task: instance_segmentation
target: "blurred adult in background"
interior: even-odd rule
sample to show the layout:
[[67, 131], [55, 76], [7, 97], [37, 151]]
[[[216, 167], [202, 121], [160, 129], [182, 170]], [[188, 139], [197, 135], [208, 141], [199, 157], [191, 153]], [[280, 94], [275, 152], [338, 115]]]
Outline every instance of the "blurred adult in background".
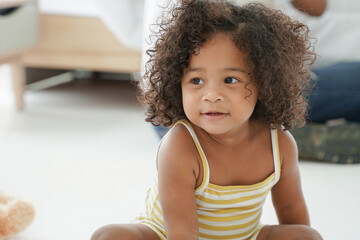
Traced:
[[[319, 56], [313, 68], [314, 75], [312, 79], [315, 85], [309, 99], [309, 122], [302, 129], [295, 129], [291, 132], [297, 140], [300, 158], [337, 163], [360, 163], [360, 157], [360, 43], [360, 25], [356, 23], [360, 22], [360, 2], [355, 0], [337, 1], [332, 0], [324, 1], [299, 0], [299, 1], [276, 0], [278, 7], [288, 15], [308, 25], [312, 34], [317, 40], [315, 48]], [[309, 13], [305, 14], [303, 10]]]
[[[319, 122], [324, 123], [330, 120], [339, 119], [344, 119], [348, 121], [360, 122], [360, 25], [355, 23], [360, 22], [360, 3], [355, 0], [349, 0], [338, 2], [322, 0], [295, 0], [291, 2], [284, 0], [275, 0], [278, 7], [288, 15], [301, 21], [308, 25], [312, 34], [317, 40], [315, 47], [316, 51], [319, 56], [313, 68], [314, 75], [313, 79], [316, 84], [310, 97], [309, 102], [309, 120], [312, 122]], [[290, 4], [295, 7], [293, 9]]]

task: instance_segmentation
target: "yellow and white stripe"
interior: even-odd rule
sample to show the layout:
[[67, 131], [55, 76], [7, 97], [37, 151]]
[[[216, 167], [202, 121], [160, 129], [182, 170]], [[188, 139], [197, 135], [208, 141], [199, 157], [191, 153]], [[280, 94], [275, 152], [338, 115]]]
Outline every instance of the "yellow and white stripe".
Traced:
[[[277, 130], [271, 130], [271, 138], [275, 172], [263, 181], [257, 184], [236, 186], [221, 186], [209, 183], [210, 174], [209, 167], [206, 157], [195, 133], [189, 122], [183, 120], [175, 124], [183, 124], [189, 131], [199, 152], [202, 162], [204, 171], [202, 184], [195, 190], [199, 224], [199, 239], [203, 240], [214, 239], [255, 239], [261, 229], [260, 220], [262, 212], [262, 207], [269, 192], [279, 179], [281, 170], [279, 152]], [[166, 239], [163, 216], [158, 196], [157, 174], [155, 174], [155, 180], [152, 186], [148, 192], [145, 212], [139, 215], [133, 223], [139, 223], [147, 225], [157, 233], [162, 240]]]

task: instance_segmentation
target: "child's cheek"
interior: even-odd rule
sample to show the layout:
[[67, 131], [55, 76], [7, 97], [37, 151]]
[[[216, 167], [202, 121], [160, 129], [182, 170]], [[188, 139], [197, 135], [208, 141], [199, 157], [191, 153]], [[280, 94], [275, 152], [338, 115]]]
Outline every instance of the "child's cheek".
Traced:
[[186, 116], [191, 122], [191, 120], [193, 117], [194, 113], [196, 110], [197, 103], [196, 103], [195, 99], [190, 96], [185, 94], [184, 96], [183, 94], [183, 108]]

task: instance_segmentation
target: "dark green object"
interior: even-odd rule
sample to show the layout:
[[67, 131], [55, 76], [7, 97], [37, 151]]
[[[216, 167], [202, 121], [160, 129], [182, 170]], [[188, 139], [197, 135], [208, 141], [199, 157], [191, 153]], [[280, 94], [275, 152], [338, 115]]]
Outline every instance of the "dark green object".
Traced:
[[321, 162], [326, 162], [346, 164], [360, 163], [360, 123], [350, 122], [345, 122], [338, 124], [307, 123], [304, 127], [290, 130], [297, 142], [299, 153], [299, 158], [307, 160], [313, 160]]

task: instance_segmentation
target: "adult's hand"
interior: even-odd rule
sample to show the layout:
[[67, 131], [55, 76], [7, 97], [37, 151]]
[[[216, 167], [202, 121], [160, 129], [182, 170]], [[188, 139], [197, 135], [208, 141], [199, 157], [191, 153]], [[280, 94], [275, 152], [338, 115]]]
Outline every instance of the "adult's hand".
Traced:
[[292, 0], [292, 5], [299, 10], [311, 16], [321, 16], [324, 12], [326, 8], [327, 4], [327, 1], [325, 0]]

